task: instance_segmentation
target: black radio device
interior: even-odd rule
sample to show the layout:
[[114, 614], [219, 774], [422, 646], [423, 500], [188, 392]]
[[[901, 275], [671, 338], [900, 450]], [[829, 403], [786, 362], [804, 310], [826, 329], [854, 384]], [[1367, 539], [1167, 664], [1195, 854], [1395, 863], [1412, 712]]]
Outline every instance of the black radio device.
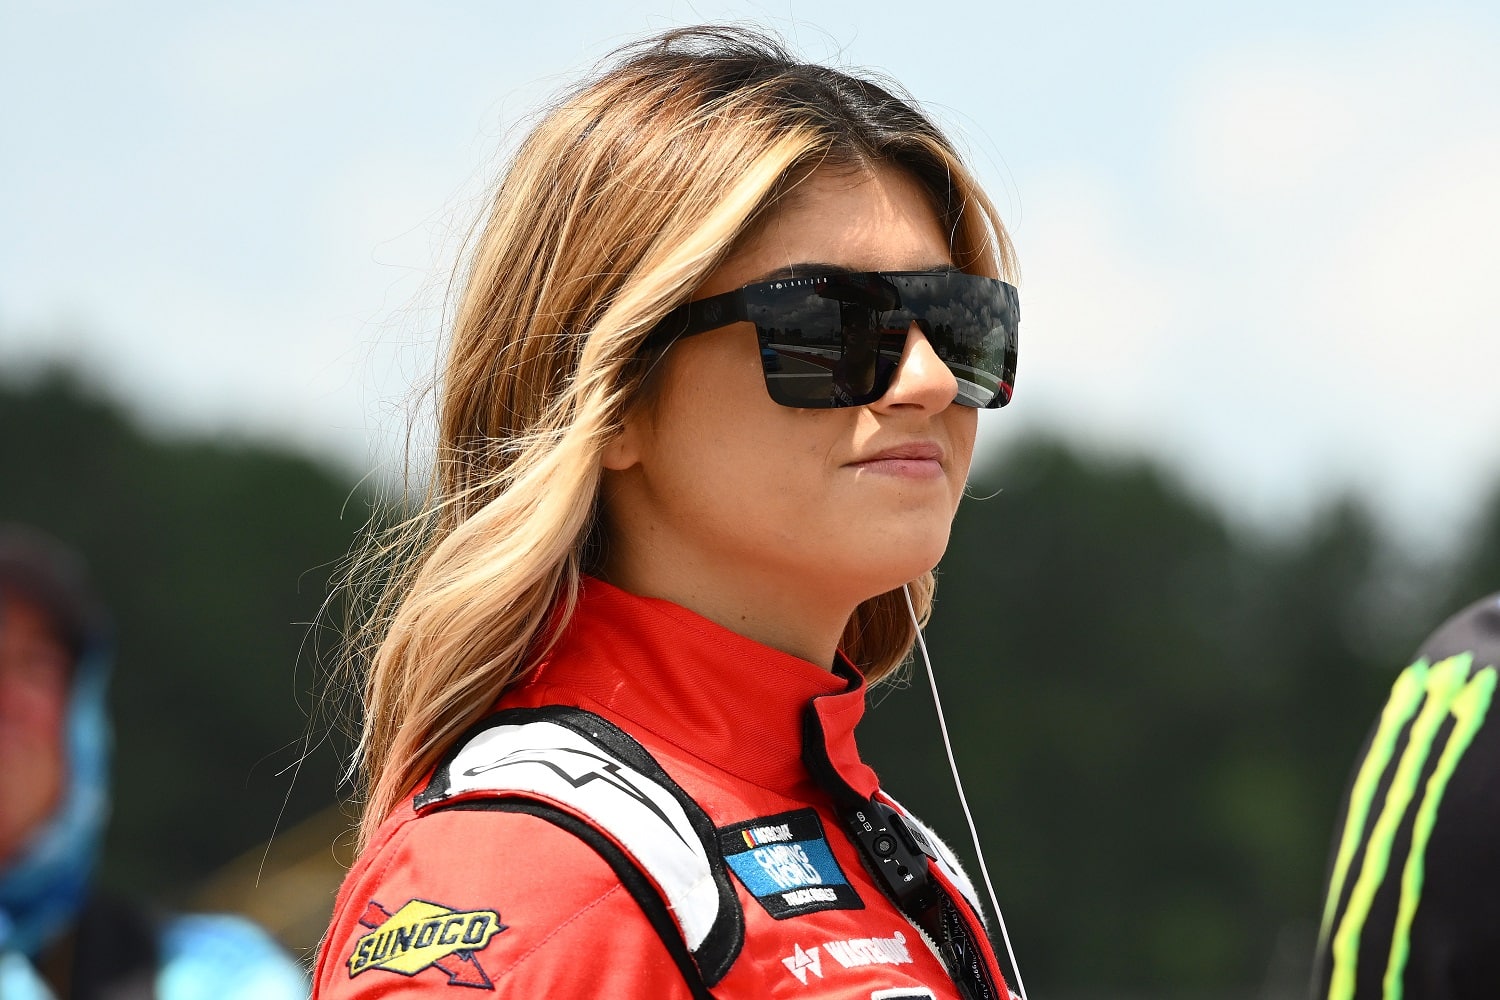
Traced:
[[872, 797], [865, 806], [845, 812], [845, 822], [853, 838], [864, 854], [869, 867], [878, 877], [902, 910], [914, 918], [925, 913], [940, 900], [941, 895], [929, 873], [931, 861], [935, 855], [929, 841], [922, 831], [903, 818], [898, 811]]

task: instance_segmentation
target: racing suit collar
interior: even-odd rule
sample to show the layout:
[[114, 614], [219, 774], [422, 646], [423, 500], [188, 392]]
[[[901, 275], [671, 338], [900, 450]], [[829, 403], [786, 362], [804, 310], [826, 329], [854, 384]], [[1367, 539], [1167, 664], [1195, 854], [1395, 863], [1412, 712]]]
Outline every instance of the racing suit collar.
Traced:
[[858, 756], [853, 732], [864, 710], [864, 680], [841, 655], [833, 671], [750, 640], [672, 602], [633, 595], [595, 578], [585, 578], [576, 611], [553, 651], [516, 693], [526, 702], [570, 702], [611, 715], [651, 733], [706, 763], [766, 789], [787, 795], [804, 794], [810, 780], [845, 799], [851, 792], [865, 801], [878, 787], [878, 778]]

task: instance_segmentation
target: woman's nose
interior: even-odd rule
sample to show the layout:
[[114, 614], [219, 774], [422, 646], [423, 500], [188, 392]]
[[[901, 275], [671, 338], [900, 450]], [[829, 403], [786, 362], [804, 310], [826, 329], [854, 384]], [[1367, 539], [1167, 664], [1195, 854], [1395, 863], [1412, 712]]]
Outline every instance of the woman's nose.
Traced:
[[872, 406], [877, 407], [914, 407], [923, 409], [940, 410], [952, 403], [958, 394], [957, 378], [937, 354], [931, 343], [914, 321], [908, 330], [901, 358], [888, 389]]

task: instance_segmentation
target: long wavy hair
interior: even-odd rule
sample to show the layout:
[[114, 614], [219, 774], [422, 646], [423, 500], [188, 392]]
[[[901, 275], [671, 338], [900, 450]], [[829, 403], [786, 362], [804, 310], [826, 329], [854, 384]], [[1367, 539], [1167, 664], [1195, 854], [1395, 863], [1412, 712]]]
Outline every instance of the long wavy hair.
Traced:
[[[357, 757], [365, 797], [361, 845], [459, 734], [490, 709], [502, 692], [545, 656], [576, 605], [581, 577], [595, 567], [605, 542], [600, 514], [601, 454], [631, 407], [649, 401], [651, 381], [641, 342], [666, 312], [687, 299], [797, 182], [822, 166], [897, 168], [918, 182], [933, 200], [959, 268], [990, 276], [1014, 279], [1013, 250], [997, 213], [940, 130], [892, 85], [796, 60], [780, 43], [741, 28], [677, 29], [618, 51], [602, 72], [558, 101], [520, 145], [501, 181], [457, 283], [462, 286], [439, 388], [437, 460], [423, 511], [392, 532], [372, 533], [365, 548], [368, 598], [350, 640], [349, 661], [363, 676], [364, 711]], [[847, 624], [840, 648], [873, 682], [887, 675], [906, 658], [915, 636], [899, 589], [861, 603]], [[909, 585], [920, 617], [930, 610], [934, 581], [930, 572]]]

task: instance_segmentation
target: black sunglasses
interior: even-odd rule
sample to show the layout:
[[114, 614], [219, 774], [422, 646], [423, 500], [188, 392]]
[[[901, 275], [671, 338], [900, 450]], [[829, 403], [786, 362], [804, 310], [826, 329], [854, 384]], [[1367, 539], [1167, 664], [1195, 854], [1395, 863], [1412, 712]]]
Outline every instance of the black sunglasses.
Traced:
[[1019, 311], [1016, 288], [1002, 281], [951, 270], [903, 272], [851, 272], [770, 280], [684, 304], [669, 312], [645, 339], [647, 349], [665, 346], [676, 340], [747, 320], [755, 324], [768, 394], [778, 404], [799, 408], [833, 408], [866, 405], [879, 399], [889, 388], [902, 355], [909, 328], [914, 321], [959, 384], [955, 403], [982, 408], [999, 408], [1011, 400], [1016, 367]]

